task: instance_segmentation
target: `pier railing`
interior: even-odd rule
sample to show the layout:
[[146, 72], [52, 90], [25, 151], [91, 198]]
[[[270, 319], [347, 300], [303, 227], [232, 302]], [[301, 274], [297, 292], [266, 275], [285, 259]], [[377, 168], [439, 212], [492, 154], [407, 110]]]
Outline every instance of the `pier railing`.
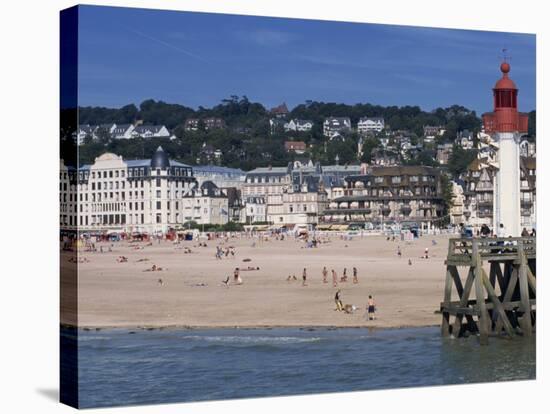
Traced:
[[456, 238], [450, 239], [447, 260], [447, 264], [451, 263], [460, 266], [469, 266], [477, 253], [482, 261], [499, 260], [497, 261], [512, 260], [518, 260], [521, 251], [523, 252], [527, 259], [532, 259], [536, 258], [536, 237], [510, 237], [508, 238]]

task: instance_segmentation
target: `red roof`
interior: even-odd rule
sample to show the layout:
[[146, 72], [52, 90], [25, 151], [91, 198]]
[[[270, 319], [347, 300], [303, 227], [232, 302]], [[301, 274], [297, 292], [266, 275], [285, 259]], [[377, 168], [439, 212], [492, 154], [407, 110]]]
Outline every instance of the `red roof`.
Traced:
[[500, 80], [499, 79], [495, 85], [494, 89], [517, 89], [517, 88], [514, 82], [508, 77], [508, 73], [509, 73], [511, 68], [509, 63], [505, 62], [503, 62], [500, 67], [502, 74], [503, 72], [503, 76]]
[[284, 144], [286, 150], [305, 150], [306, 148], [306, 143], [302, 141], [286, 141]]

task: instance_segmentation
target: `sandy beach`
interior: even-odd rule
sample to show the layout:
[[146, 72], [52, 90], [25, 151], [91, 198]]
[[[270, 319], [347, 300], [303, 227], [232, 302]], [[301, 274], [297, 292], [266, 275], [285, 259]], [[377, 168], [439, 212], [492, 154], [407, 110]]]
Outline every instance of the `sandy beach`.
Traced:
[[[110, 243], [96, 243], [97, 250], [103, 247], [104, 252], [80, 252], [79, 272], [78, 325], [84, 327], [246, 327], [286, 326], [341, 327], [365, 326], [385, 328], [439, 325], [442, 316], [434, 313], [442, 300], [445, 271], [444, 262], [448, 245], [447, 236], [424, 236], [412, 242], [388, 241], [382, 236], [368, 236], [344, 240], [334, 236], [316, 248], [306, 248], [304, 242], [292, 239], [262, 241], [247, 238], [231, 239], [226, 243], [218, 240], [207, 241], [207, 247], [198, 247], [198, 241], [183, 241], [178, 246], [169, 241], [142, 243], [114, 242], [109, 253]], [[352, 314], [335, 311], [334, 295], [337, 289], [342, 289], [342, 303], [355, 305], [358, 309]], [[376, 320], [367, 320], [365, 311], [368, 295], [373, 295], [377, 305]], [[234, 246], [236, 254], [220, 260], [215, 255], [218, 243], [223, 247]], [[337, 288], [333, 287], [330, 271], [334, 268], [340, 278], [345, 267], [348, 273], [348, 282], [339, 282]], [[242, 285], [233, 284], [233, 270], [237, 267], [244, 270], [250, 266], [260, 270], [241, 271]], [[355, 265], [358, 270], [359, 284], [352, 283], [352, 269]], [[329, 284], [322, 281], [322, 266], [329, 270]], [[307, 267], [307, 286], [302, 286], [302, 269]], [[421, 259], [425, 247], [429, 247], [430, 259]], [[164, 269], [160, 271], [147, 271], [153, 264]], [[127, 256], [128, 262], [117, 263], [118, 256]], [[286, 281], [288, 275], [296, 275], [297, 281]], [[228, 287], [221, 282], [231, 275]], [[403, 253], [400, 259], [397, 254], [398, 245]], [[190, 248], [192, 253], [184, 253], [186, 247]], [[62, 318], [62, 323], [71, 322]]]

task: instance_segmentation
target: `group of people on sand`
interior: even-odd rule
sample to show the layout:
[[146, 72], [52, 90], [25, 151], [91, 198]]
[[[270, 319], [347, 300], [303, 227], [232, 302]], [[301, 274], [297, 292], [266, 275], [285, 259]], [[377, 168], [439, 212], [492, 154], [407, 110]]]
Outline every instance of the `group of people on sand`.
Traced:
[[[424, 250], [424, 252], [420, 258], [423, 259], [427, 259], [430, 257], [429, 254], [429, 249], [427, 246]], [[400, 246], [397, 246], [397, 255], [400, 259], [402, 256], [402, 251]], [[408, 261], [408, 265], [412, 265], [412, 261], [409, 257]], [[434, 241], [432, 241], [432, 245], [435, 245], [438, 244]]]
[[[335, 288], [338, 284], [338, 282], [344, 283], [348, 281], [347, 268], [344, 268], [342, 276], [338, 279], [337, 273], [333, 268], [331, 271], [332, 275], [333, 285]], [[322, 270], [322, 283], [328, 283], [328, 270], [325, 265]], [[359, 283], [358, 276], [358, 271], [356, 267], [352, 267], [353, 283], [355, 284]], [[303, 268], [302, 275], [302, 286], [307, 286], [307, 268]], [[297, 281], [298, 279], [295, 274], [289, 274], [285, 281]]]
[[[334, 298], [336, 306], [335, 311], [343, 311], [346, 313], [353, 313], [357, 308], [353, 305], [348, 304], [344, 305], [342, 301], [342, 292], [339, 288], [336, 293]], [[369, 295], [367, 302], [366, 308], [365, 308], [367, 315], [368, 320], [374, 320], [375, 318], [376, 305], [373, 296]]]
[[[338, 284], [338, 276], [336, 271], [332, 268], [331, 272], [333, 284], [335, 288]], [[353, 267], [352, 270], [353, 283], [355, 284], [359, 283], [358, 276], [358, 271], [356, 267]], [[342, 284], [348, 281], [347, 268], [344, 268], [342, 275], [339, 280]], [[322, 271], [323, 283], [328, 283], [328, 271], [325, 265]]]
[[216, 259], [220, 260], [224, 257], [228, 258], [230, 256], [235, 259], [235, 253], [236, 255], [235, 248], [232, 246], [226, 247], [224, 250], [220, 245], [216, 246], [216, 253], [215, 255]]

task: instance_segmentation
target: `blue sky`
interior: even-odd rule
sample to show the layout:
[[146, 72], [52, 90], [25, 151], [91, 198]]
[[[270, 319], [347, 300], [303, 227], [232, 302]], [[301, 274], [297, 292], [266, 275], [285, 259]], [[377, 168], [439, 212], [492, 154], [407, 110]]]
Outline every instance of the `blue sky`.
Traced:
[[504, 47], [511, 57], [511, 77], [519, 87], [520, 111], [535, 110], [535, 36], [528, 34], [439, 29], [400, 26], [194, 13], [139, 9], [81, 6], [79, 33], [79, 105], [119, 107], [129, 103], [138, 104], [148, 98], [195, 107], [211, 107], [230, 95], [247, 95], [250, 100], [260, 102], [269, 108], [285, 101], [290, 108], [307, 100], [353, 104], [358, 102], [385, 105], [418, 105], [426, 110], [457, 104], [464, 105], [481, 113], [492, 109], [491, 88], [500, 76], [499, 65]]

